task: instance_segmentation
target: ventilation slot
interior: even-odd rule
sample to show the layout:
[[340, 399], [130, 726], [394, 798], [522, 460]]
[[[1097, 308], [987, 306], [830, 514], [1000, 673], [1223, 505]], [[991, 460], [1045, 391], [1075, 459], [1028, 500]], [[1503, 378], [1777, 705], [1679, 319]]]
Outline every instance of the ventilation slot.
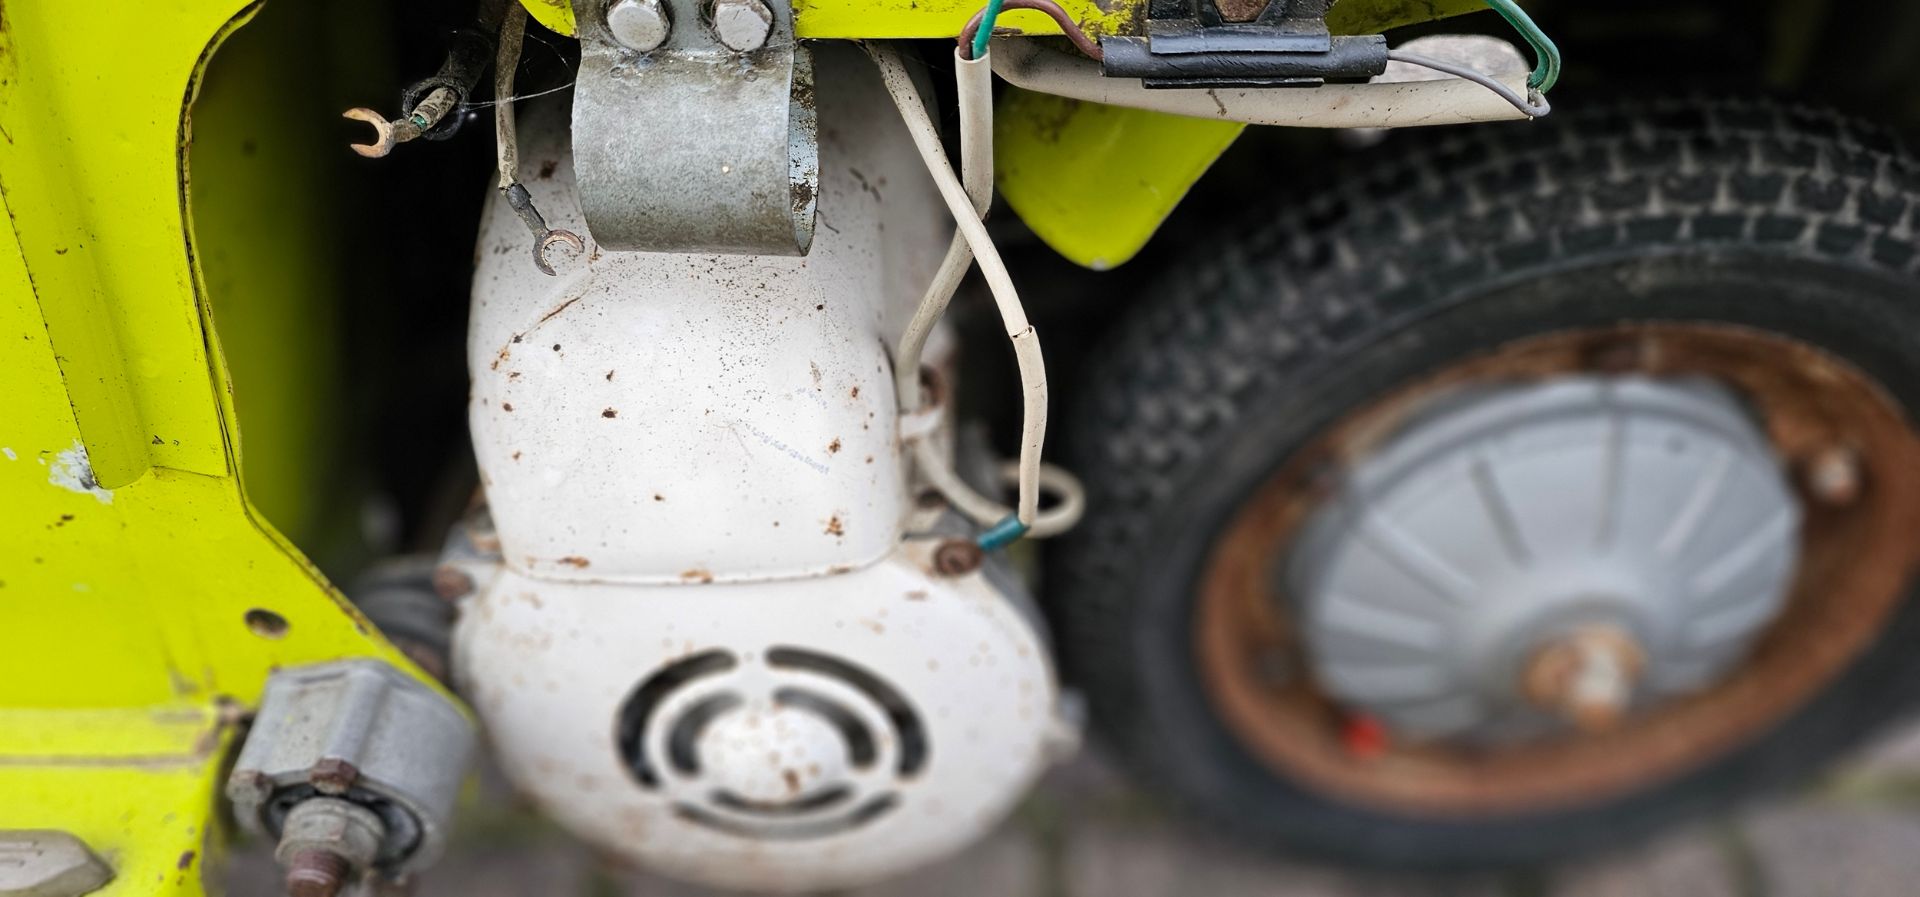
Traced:
[[[927, 735], [917, 713], [899, 692], [876, 675], [843, 659], [804, 649], [783, 646], [772, 648], [767, 654], [768, 665], [775, 668], [801, 670], [835, 679], [863, 693], [885, 712], [895, 731], [901, 749], [897, 770], [901, 777], [911, 776], [925, 766], [929, 751]], [[834, 711], [847, 717], [853, 726], [859, 726], [858, 720], [842, 708], [834, 706]], [[828, 716], [828, 720], [848, 731], [834, 716]], [[782, 693], [810, 694], [797, 689], [789, 689]], [[812, 705], [794, 704], [816, 710]], [[886, 810], [882, 808], [873, 815]]]
[[[637, 686], [622, 706], [618, 720], [617, 749], [638, 781], [647, 788], [657, 788], [660, 782], [658, 773], [647, 756], [645, 744], [654, 711], [661, 702], [673, 692], [694, 680], [733, 669], [737, 665], [734, 656], [725, 650], [715, 649], [690, 656], [660, 669]], [[698, 761], [691, 747], [698, 733], [698, 728], [727, 708], [710, 706], [717, 700], [740, 700], [730, 695], [722, 695], [699, 702], [678, 721], [670, 737], [670, 756], [676, 767], [686, 771], [697, 770]], [[695, 721], [683, 754], [679, 736], [695, 713], [706, 707], [705, 716]]]
[[675, 814], [693, 823], [734, 836], [763, 840], [800, 840], [828, 836], [858, 828], [879, 817], [895, 807], [899, 801], [894, 794], [884, 794], [867, 801], [846, 815], [823, 819], [803, 821], [795, 820], [740, 820], [724, 817], [692, 804], [676, 804]]

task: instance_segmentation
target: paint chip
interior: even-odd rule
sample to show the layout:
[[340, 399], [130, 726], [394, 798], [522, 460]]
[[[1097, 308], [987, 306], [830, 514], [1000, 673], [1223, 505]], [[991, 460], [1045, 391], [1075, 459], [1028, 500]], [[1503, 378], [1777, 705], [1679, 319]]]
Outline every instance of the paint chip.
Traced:
[[110, 490], [101, 488], [91, 467], [84, 444], [76, 438], [71, 447], [60, 452], [50, 466], [49, 483], [74, 492], [92, 495], [103, 504], [112, 504], [112, 494]]

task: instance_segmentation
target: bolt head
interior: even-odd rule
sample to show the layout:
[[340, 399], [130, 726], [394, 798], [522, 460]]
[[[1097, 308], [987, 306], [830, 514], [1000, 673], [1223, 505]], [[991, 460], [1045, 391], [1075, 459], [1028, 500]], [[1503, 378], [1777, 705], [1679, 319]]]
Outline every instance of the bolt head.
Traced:
[[712, 7], [712, 25], [715, 35], [724, 46], [737, 52], [745, 52], [759, 49], [767, 43], [771, 33], [773, 22], [773, 11], [761, 0], [716, 0]]
[[977, 570], [984, 561], [984, 551], [974, 541], [965, 539], [950, 539], [943, 542], [936, 548], [933, 559], [935, 571], [941, 575], [951, 577], [961, 576]]
[[607, 28], [614, 40], [627, 49], [639, 52], [648, 52], [657, 48], [665, 42], [671, 31], [671, 21], [666, 7], [658, 0], [618, 0], [607, 9], [605, 20]]

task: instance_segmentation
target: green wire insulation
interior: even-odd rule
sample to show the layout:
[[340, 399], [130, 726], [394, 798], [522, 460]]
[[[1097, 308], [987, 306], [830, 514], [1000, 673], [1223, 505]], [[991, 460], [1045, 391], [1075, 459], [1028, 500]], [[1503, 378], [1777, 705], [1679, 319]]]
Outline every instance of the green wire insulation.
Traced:
[[1544, 93], [1549, 91], [1559, 79], [1561, 64], [1560, 53], [1553, 42], [1513, 0], [1485, 0], [1486, 5], [1497, 12], [1519, 31], [1535, 52], [1537, 64], [1528, 79], [1528, 86]]
[[981, 59], [987, 51], [997, 17], [1001, 12], [1003, 0], [988, 0], [980, 26], [973, 39], [970, 59]]

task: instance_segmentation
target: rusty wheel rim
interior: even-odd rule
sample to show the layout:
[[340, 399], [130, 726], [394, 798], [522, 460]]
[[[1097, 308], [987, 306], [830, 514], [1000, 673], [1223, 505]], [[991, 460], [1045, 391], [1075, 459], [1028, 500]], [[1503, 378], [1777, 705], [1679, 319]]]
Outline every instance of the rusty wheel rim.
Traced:
[[[1207, 556], [1199, 583], [1194, 635], [1201, 682], [1222, 721], [1249, 752], [1282, 775], [1359, 804], [1397, 813], [1453, 817], [1509, 815], [1606, 800], [1683, 775], [1765, 731], [1804, 705], [1868, 647], [1898, 604], [1920, 553], [1909, 537], [1920, 527], [1920, 479], [1907, 473], [1920, 465], [1920, 438], [1887, 392], [1855, 367], [1810, 345], [1759, 330], [1720, 324], [1647, 323], [1558, 333], [1521, 340], [1453, 364], [1349, 414], [1293, 455], [1241, 506]], [[1382, 751], [1354, 751], [1342, 734], [1351, 719], [1315, 687], [1274, 571], [1296, 532], [1329, 490], [1332, 472], [1386, 438], [1406, 415], [1441, 393], [1467, 384], [1522, 383], [1576, 371], [1712, 377], [1739, 391], [1788, 465], [1806, 511], [1800, 564], [1786, 605], [1744, 662], [1715, 685], [1636, 716], [1614, 731], [1495, 747], [1389, 745]], [[1835, 491], [1814, 473], [1838, 454], [1858, 460], [1855, 489]]]

